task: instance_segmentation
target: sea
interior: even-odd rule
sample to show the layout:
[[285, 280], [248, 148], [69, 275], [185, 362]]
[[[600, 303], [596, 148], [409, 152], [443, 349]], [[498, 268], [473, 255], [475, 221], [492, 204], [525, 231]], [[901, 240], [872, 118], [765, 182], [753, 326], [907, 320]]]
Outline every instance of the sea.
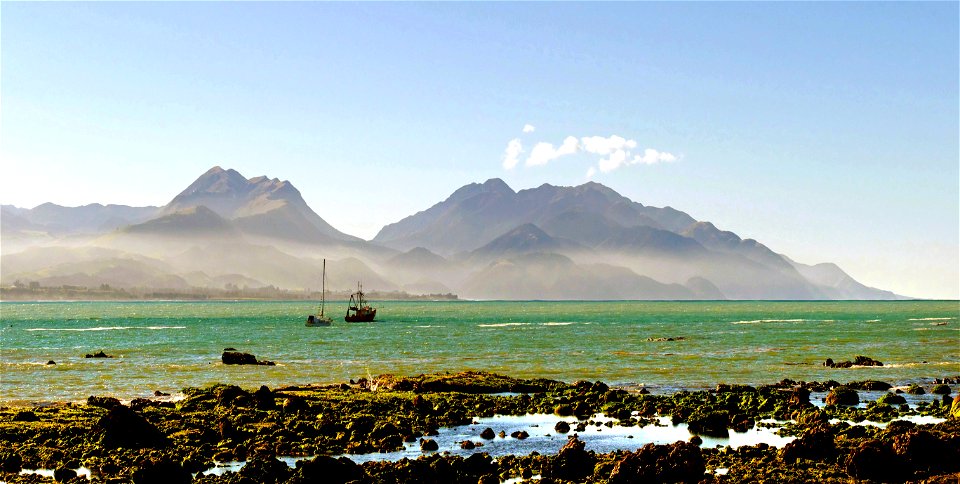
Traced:
[[[146, 302], [0, 302], [0, 405], [44, 405], [52, 402], [81, 401], [92, 395], [117, 397], [123, 400], [165, 394], [174, 399], [185, 388], [224, 383], [249, 388], [341, 383], [388, 373], [403, 375], [483, 370], [524, 378], [540, 377], [565, 381], [588, 380], [659, 393], [710, 388], [719, 383], [758, 385], [788, 379], [811, 381], [881, 380], [896, 384], [931, 383], [934, 378], [960, 375], [960, 301], [705, 302], [385, 301], [379, 303], [376, 323], [344, 323], [345, 301], [327, 304], [328, 313], [338, 317], [330, 327], [305, 327], [305, 317], [317, 308], [305, 301], [226, 301], [208, 302], [150, 301]], [[221, 364], [221, 353], [229, 347], [276, 363], [272, 366], [238, 366]], [[879, 367], [827, 368], [822, 362], [851, 360], [862, 354], [884, 363]], [[100, 350], [113, 358], [85, 358]]]

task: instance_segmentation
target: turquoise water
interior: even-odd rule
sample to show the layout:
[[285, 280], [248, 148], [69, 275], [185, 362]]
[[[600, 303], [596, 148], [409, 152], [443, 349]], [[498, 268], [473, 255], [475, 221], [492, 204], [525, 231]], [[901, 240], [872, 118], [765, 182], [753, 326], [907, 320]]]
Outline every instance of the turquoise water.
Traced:
[[[713, 387], [717, 382], [757, 384], [783, 379], [843, 381], [873, 379], [904, 383], [960, 374], [960, 304], [956, 301], [854, 302], [380, 302], [379, 322], [367, 324], [334, 323], [331, 327], [306, 328], [302, 321], [313, 307], [302, 302], [243, 302], [94, 302], [0, 303], [0, 402], [41, 402], [84, 399], [90, 395], [112, 395], [124, 399], [151, 396], [155, 390], [174, 394], [182, 388], [224, 382], [247, 387], [339, 382], [382, 373], [413, 374], [481, 368], [520, 377], [544, 377], [568, 381], [587, 379], [625, 385], [644, 385], [654, 390]], [[276, 362], [277, 366], [223, 366], [218, 358], [227, 346]], [[851, 360], [860, 353], [885, 362], [885, 367], [832, 369], [821, 366], [824, 359]], [[83, 355], [103, 350], [115, 359], [85, 359]], [[647, 339], [679, 337], [679, 341], [652, 341]]]

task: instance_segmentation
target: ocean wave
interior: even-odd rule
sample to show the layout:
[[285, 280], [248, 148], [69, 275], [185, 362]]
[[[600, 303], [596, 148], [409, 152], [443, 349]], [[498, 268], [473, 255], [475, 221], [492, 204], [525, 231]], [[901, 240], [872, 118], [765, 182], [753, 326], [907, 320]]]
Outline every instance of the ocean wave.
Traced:
[[884, 364], [883, 368], [911, 368], [915, 367], [938, 366], [953, 366], [957, 365], [957, 362], [944, 361], [940, 362], [913, 362], [909, 363], [889, 364]]
[[149, 326], [145, 327], [139, 326], [112, 326], [110, 327], [75, 328], [29, 328], [24, 331], [64, 331], [75, 332], [98, 331], [128, 330], [135, 329], [155, 330], [176, 329], [186, 329], [186, 326]]
[[879, 322], [882, 320], [878, 319], [873, 319], [872, 320], [868, 320], [864, 321], [869, 323], [872, 322]]
[[925, 318], [909, 318], [908, 321], [936, 321], [949, 320], [953, 320], [958, 319], [955, 317], [929, 317]]
[[731, 324], [755, 324], [766, 323], [789, 322], [799, 322], [816, 321], [818, 320], [798, 319], [761, 319], [757, 320], [750, 320], [736, 321]]
[[575, 322], [546, 322], [541, 324], [544, 326], [564, 326], [576, 324]]
[[523, 326], [532, 324], [530, 323], [517, 323], [500, 323], [482, 324], [478, 324], [478, 327], [501, 327], [518, 326]]

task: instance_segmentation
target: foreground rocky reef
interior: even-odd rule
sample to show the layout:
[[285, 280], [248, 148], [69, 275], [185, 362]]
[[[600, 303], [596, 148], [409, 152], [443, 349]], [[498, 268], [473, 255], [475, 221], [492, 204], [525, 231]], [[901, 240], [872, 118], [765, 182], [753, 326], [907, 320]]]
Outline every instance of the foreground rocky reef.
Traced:
[[[936, 396], [912, 406], [892, 390], [861, 406], [861, 393], [890, 390], [885, 382], [781, 382], [764, 386], [718, 385], [714, 390], [658, 395], [612, 388], [601, 382], [566, 383], [542, 379], [520, 380], [481, 371], [404, 377], [386, 375], [338, 385], [248, 389], [226, 385], [185, 389], [182, 401], [136, 399], [125, 405], [111, 397], [90, 397], [85, 404], [64, 403], [39, 408], [0, 408], [0, 480], [8, 482], [50, 482], [50, 477], [19, 473], [24, 469], [53, 469], [58, 481], [89, 482], [74, 472], [78, 467], [89, 469], [91, 482], [306, 483], [386, 482], [489, 483], [538, 475], [542, 482], [736, 482], [769, 481], [796, 482], [905, 481], [956, 482], [960, 477], [960, 396], [951, 399], [957, 380], [927, 388]], [[466, 457], [433, 452], [437, 444], [431, 439], [441, 428], [469, 424], [481, 416], [551, 414], [569, 417], [575, 428], [558, 424], [553, 433], [570, 435], [557, 455], [513, 455], [490, 457], [480, 442], [463, 441], [463, 448], [475, 450]], [[658, 416], [670, 417], [673, 424], [685, 423], [695, 437], [664, 446], [638, 442], [635, 450], [601, 454], [590, 451], [575, 433], [599, 414], [611, 419], [604, 425], [639, 427], [656, 424]], [[753, 428], [762, 419], [786, 421], [779, 433], [797, 437], [780, 449], [764, 444], [734, 448], [700, 447], [700, 436], [721, 436]], [[419, 458], [358, 463], [342, 455], [398, 451], [408, 442], [418, 442], [423, 452]], [[923, 426], [900, 420], [884, 426], [850, 424], [866, 420], [883, 423], [918, 414], [946, 420]], [[245, 461], [238, 471], [214, 475], [201, 474], [216, 462]], [[822, 407], [810, 402], [811, 392], [827, 392]], [[305, 457], [292, 468], [277, 457]], [[526, 438], [518, 431], [512, 438]]]

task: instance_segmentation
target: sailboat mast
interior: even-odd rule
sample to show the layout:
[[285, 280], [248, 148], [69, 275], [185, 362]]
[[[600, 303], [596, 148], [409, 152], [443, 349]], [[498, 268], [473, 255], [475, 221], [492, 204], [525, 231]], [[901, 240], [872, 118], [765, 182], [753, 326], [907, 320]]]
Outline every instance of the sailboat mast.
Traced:
[[320, 311], [321, 317], [324, 313], [325, 299], [325, 257], [323, 260], [322, 285], [321, 313]]

